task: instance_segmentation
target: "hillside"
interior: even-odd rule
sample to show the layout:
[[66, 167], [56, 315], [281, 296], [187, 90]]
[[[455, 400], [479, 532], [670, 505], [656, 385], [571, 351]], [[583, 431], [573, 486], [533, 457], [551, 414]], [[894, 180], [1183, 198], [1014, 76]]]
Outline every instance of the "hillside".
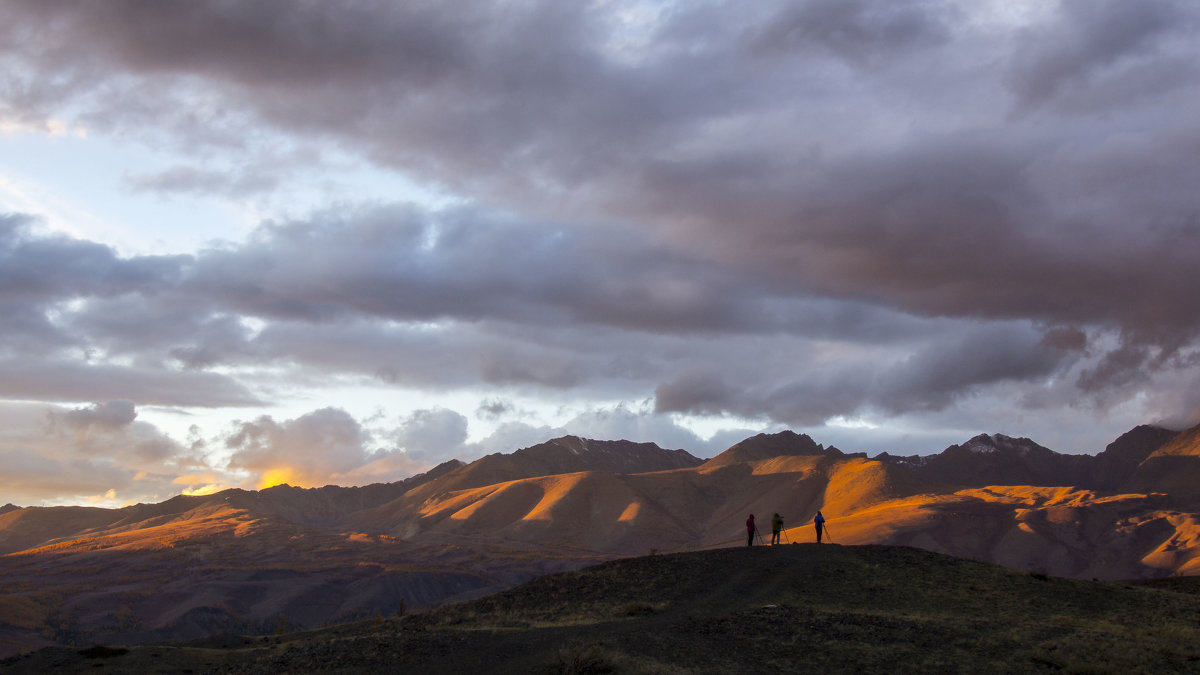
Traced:
[[896, 673], [901, 672], [1193, 672], [1200, 662], [1200, 586], [1194, 578], [1144, 585], [1066, 580], [904, 547], [807, 545], [751, 549], [737, 548], [617, 560], [577, 571], [546, 576], [495, 595], [417, 615], [386, 617], [314, 631], [259, 638], [222, 637], [192, 643], [82, 649], [52, 648], [0, 663], [7, 673], [39, 673], [52, 670], [101, 672], [204, 671], [235, 673], [274, 672], [570, 673], [599, 672], [717, 673], [742, 672]]

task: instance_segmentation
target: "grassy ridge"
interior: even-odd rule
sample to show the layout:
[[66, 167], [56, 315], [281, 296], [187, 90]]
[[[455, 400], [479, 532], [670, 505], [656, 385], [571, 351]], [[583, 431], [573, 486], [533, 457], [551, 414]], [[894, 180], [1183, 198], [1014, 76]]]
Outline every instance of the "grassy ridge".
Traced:
[[377, 620], [272, 638], [223, 639], [184, 646], [141, 646], [119, 655], [92, 658], [71, 650], [49, 649], [2, 665], [13, 672], [40, 672], [48, 668], [88, 669], [94, 672], [134, 672], [148, 667], [215, 672], [388, 672], [932, 672], [1194, 672], [1200, 669], [1200, 579], [1175, 579], [1140, 585], [1052, 578], [907, 547], [806, 545], [729, 549], [618, 560], [577, 571], [543, 577], [496, 595], [418, 615]]

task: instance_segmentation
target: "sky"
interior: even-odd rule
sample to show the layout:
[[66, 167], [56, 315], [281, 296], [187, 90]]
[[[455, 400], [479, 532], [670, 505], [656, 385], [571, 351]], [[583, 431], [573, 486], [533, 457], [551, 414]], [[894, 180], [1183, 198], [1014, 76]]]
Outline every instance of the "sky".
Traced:
[[233, 487], [355, 485], [401, 479], [445, 461], [513, 451], [562, 435], [645, 441], [707, 457], [752, 434], [792, 429], [848, 452], [931, 454], [983, 432], [1030, 438], [1058, 452], [1094, 453], [1139, 423], [1184, 428], [1200, 423], [1200, 38], [1200, 5], [1186, 0], [673, 1], [651, 0], [421, 2], [2, 0], [0, 21], [0, 504], [117, 506]]

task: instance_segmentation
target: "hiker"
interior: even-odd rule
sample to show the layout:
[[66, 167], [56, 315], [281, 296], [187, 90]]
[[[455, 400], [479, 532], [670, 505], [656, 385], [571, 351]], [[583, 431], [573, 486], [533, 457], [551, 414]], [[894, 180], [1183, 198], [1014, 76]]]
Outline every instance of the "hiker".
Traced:
[[771, 544], [775, 545], [780, 543], [780, 535], [783, 524], [783, 520], [779, 513], [775, 513], [771, 521], [772, 531], [772, 537]]
[[746, 522], [748, 537], [748, 541], [747, 546], [752, 546], [753, 544], [754, 536], [756, 532], [756, 528], [754, 520], [754, 515], [750, 514]]
[[825, 520], [820, 510], [818, 510], [814, 519], [817, 543], [821, 543]]

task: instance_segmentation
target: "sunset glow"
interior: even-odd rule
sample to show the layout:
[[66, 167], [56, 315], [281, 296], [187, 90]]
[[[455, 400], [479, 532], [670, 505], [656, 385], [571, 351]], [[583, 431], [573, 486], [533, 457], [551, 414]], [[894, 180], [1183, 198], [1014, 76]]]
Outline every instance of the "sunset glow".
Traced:
[[267, 470], [261, 475], [257, 486], [259, 490], [283, 484], [287, 484], [297, 487], [303, 487], [298, 481], [296, 472], [289, 468], [283, 467]]

